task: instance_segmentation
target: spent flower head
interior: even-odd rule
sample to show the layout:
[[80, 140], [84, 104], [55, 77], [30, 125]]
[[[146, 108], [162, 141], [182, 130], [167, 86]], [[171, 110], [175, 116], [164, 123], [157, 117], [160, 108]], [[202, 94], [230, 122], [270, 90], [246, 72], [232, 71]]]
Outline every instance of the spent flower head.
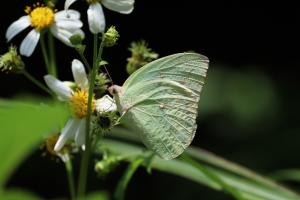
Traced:
[[113, 154], [107, 151], [105, 151], [103, 155], [103, 156], [102, 160], [96, 162], [95, 167], [94, 165], [95, 170], [98, 174], [100, 177], [104, 177], [112, 171], [119, 165], [122, 160], [123, 159], [119, 156]]
[[70, 145], [65, 144], [61, 149], [62, 150], [58, 151], [59, 152], [54, 151], [54, 147], [56, 143], [59, 138], [59, 135], [57, 134], [53, 134], [55, 135], [51, 135], [47, 138], [46, 138], [41, 146], [41, 149], [44, 150], [43, 156], [44, 155], [48, 155], [55, 160], [57, 160], [57, 158], [59, 158], [64, 162], [68, 161], [69, 158], [70, 160], [69, 152], [70, 154]]
[[12, 46], [11, 45], [8, 52], [4, 54], [0, 57], [0, 70], [9, 73], [20, 73], [24, 70], [25, 66], [24, 62], [23, 62], [21, 57], [18, 53], [16, 47]]
[[105, 92], [106, 92], [108, 87], [108, 83], [110, 83], [110, 81], [107, 77], [107, 75], [103, 73], [100, 73], [96, 75], [95, 81], [95, 85], [94, 89], [95, 97], [98, 98], [102, 97]]
[[129, 50], [131, 53], [131, 57], [127, 59], [128, 62], [126, 68], [128, 74], [132, 74], [132, 73], [146, 64], [158, 58], [159, 55], [150, 48], [149, 48], [147, 43], [143, 40], [136, 42], [132, 42], [130, 47]]

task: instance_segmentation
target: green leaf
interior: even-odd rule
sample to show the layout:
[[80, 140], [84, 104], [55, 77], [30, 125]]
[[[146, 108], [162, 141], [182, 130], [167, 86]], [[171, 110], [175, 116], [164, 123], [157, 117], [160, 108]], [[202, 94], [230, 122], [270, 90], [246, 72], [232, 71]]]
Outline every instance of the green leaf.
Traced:
[[83, 199], [85, 200], [108, 200], [109, 198], [107, 193], [105, 192], [93, 192], [95, 193], [91, 193], [87, 195], [88, 196]]
[[[196, 182], [200, 184], [205, 185], [213, 189], [220, 191], [224, 190], [224, 184], [228, 187], [234, 190], [239, 192], [239, 193], [243, 199], [252, 200], [298, 200], [300, 197], [296, 194], [286, 188], [281, 186], [283, 189], [280, 190], [276, 187], [272, 187], [268, 184], [264, 184], [261, 182], [257, 182], [257, 180], [250, 177], [245, 177], [225, 170], [220, 166], [216, 167], [212, 167], [212, 164], [209, 165], [202, 162], [201, 161], [201, 165], [210, 171], [210, 175], [209, 175], [198, 168], [184, 161], [176, 159], [172, 160], [164, 160], [157, 157], [153, 158], [152, 164], [152, 168], [160, 171], [176, 175]], [[114, 140], [107, 139], [103, 139], [101, 145], [104, 146], [114, 153], [118, 154], [124, 157], [128, 162], [132, 162], [133, 159], [140, 155], [144, 155], [144, 148], [139, 146], [125, 143]], [[216, 178], [212, 178], [211, 174], [213, 174], [220, 180], [216, 180]], [[219, 184], [221, 180], [222, 184]]]
[[[260, 184], [287, 194], [289, 196], [295, 196], [294, 192], [287, 188], [282, 186], [276, 182], [255, 172], [240, 165], [229, 161], [212, 153], [202, 149], [195, 147], [190, 147], [184, 152], [188, 155], [195, 159], [199, 162], [207, 164], [223, 170], [232, 174], [240, 176]], [[140, 142], [139, 138], [129, 130], [124, 128], [117, 127], [111, 130], [110, 136], [116, 137], [120, 139], [125, 140], [136, 142]]]
[[33, 195], [28, 192], [16, 190], [9, 190], [11, 191], [7, 191], [3, 193], [0, 193], [0, 199], [3, 200], [40, 200], [42, 199]]
[[271, 174], [272, 175], [270, 176], [276, 180], [285, 181], [291, 181], [300, 182], [300, 169], [286, 169], [284, 170], [280, 170], [275, 172]]
[[99, 62], [99, 66], [106, 65], [110, 64], [107, 62], [108, 61], [102, 60]]
[[280, 191], [289, 195], [294, 195], [294, 192], [291, 191], [284, 187], [283, 187], [273, 180], [272, 180], [257, 173], [238, 164], [229, 161], [214, 154], [199, 148], [195, 147], [190, 147], [192, 148], [187, 149], [186, 154], [187, 154], [198, 160], [199, 162], [203, 162], [222, 169], [231, 173], [247, 178], [256, 182], [260, 184], [265, 185], [276, 190]]
[[0, 100], [0, 142], [0, 156], [2, 161], [0, 163], [0, 189], [18, 165], [32, 150], [36, 148], [41, 140], [50, 133], [58, 133], [60, 129], [67, 117], [67, 109], [60, 104], [49, 101], [44, 101], [34, 100], [30, 100], [26, 102], [7, 100]]
[[221, 186], [223, 190], [228, 192], [229, 193], [238, 200], [245, 200], [245, 199], [239, 192], [239, 191], [222, 181], [222, 179], [218, 177], [215, 173], [204, 166], [198, 162], [194, 160], [190, 157], [184, 154], [181, 157], [182, 160], [186, 162], [191, 164], [193, 166], [201, 171], [208, 177], [212, 180], [219, 184]]

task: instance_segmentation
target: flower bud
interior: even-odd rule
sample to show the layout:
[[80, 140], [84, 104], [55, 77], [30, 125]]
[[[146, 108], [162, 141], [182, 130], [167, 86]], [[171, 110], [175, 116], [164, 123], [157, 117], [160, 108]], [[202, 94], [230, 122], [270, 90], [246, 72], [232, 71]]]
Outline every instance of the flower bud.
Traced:
[[69, 39], [72, 45], [77, 46], [77, 45], [81, 45], [84, 38], [81, 36], [83, 35], [77, 34], [73, 35], [69, 38]]
[[127, 59], [128, 62], [126, 68], [128, 74], [131, 74], [138, 69], [150, 62], [158, 58], [158, 54], [155, 52], [150, 48], [148, 48], [148, 44], [143, 40], [140, 41], [131, 43], [131, 48], [130, 46], [129, 51], [131, 51], [131, 57]]
[[115, 169], [119, 164], [121, 160], [119, 157], [113, 155], [109, 155], [104, 157], [103, 160], [99, 161], [95, 164], [95, 170], [101, 177], [105, 176]]
[[25, 66], [24, 62], [22, 61], [21, 57], [17, 52], [17, 51], [16, 47], [12, 46], [9, 49], [9, 51], [0, 57], [0, 70], [9, 73], [20, 73], [24, 70]]
[[120, 36], [118, 32], [115, 27], [116, 26], [111, 26], [107, 31], [104, 36], [105, 37], [104, 42], [105, 46], [107, 47], [111, 47], [115, 45], [116, 45], [117, 42]]

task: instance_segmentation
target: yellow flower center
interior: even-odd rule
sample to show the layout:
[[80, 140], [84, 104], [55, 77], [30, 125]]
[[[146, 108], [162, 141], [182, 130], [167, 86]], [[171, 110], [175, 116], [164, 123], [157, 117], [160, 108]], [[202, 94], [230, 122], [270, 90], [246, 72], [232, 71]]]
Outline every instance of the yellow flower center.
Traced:
[[[85, 118], [87, 114], [88, 96], [88, 92], [81, 90], [77, 90], [73, 95], [71, 98], [70, 103], [74, 113], [76, 117], [77, 117], [80, 119]], [[91, 107], [92, 113], [95, 109], [95, 101], [93, 97], [92, 101], [92, 105]]]
[[24, 10], [29, 14], [31, 21], [31, 26], [37, 29], [37, 30], [41, 30], [45, 28], [48, 28], [54, 21], [54, 11], [50, 8], [46, 6], [40, 5], [39, 4], [33, 9], [32, 9], [29, 7], [28, 7]]

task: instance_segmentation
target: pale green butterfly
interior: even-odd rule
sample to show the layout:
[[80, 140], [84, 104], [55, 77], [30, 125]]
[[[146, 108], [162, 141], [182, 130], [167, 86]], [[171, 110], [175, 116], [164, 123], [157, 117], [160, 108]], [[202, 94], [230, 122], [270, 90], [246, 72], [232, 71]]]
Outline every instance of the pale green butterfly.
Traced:
[[111, 86], [109, 90], [114, 97], [118, 110], [122, 116], [122, 121], [134, 128], [139, 133], [144, 144], [161, 157], [165, 159], [173, 159], [182, 153], [190, 144], [195, 134], [197, 126], [196, 121], [198, 107], [198, 103], [207, 72], [209, 62], [208, 58], [202, 55], [194, 53], [180, 53], [158, 59], [144, 66], [132, 74], [121, 87], [116, 85]]

